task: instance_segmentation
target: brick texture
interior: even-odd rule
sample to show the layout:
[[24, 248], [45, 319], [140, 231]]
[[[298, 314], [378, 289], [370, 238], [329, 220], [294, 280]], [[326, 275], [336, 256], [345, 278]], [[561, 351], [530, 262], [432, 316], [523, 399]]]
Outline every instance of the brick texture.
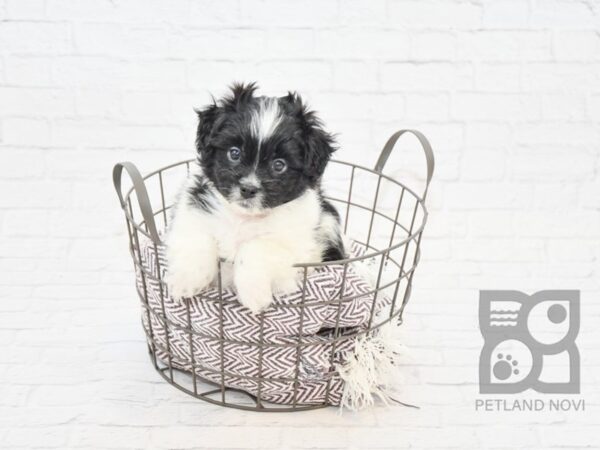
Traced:
[[[309, 0], [206, 1], [187, 0], [0, 0], [0, 381], [0, 442], [7, 448], [287, 448], [462, 448], [599, 448], [600, 368], [599, 336], [600, 254], [600, 3], [590, 0]], [[412, 360], [406, 362], [403, 399], [422, 408], [381, 407], [355, 414], [326, 410], [288, 415], [247, 413], [199, 403], [162, 382], [149, 363], [142, 333], [123, 221], [109, 177], [114, 162], [131, 159], [144, 171], [192, 156], [196, 116], [193, 111], [236, 80], [257, 80], [266, 94], [300, 91], [339, 137], [341, 159], [372, 165], [388, 135], [399, 128], [416, 127], [429, 136], [439, 161], [428, 201], [431, 214], [404, 328]], [[477, 290], [492, 288], [534, 291], [553, 288], [582, 289], [583, 317], [578, 343], [582, 356], [582, 395], [586, 402], [586, 412], [476, 413], [478, 355], [482, 340], [477, 325]], [[422, 172], [425, 163], [413, 141], [406, 139], [389, 162], [390, 172], [405, 179]]]

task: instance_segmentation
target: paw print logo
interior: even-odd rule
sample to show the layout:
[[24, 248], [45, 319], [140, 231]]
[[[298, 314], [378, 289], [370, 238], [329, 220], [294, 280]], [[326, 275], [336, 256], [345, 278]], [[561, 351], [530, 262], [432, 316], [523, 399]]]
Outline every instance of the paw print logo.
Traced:
[[[541, 291], [530, 296], [517, 291], [481, 291], [479, 317], [484, 343], [480, 356], [480, 393], [518, 393], [530, 388], [543, 393], [579, 393], [579, 354], [575, 342], [579, 327], [579, 291]], [[560, 372], [558, 377], [547, 369], [557, 370]]]
[[506, 385], [514, 385], [523, 381], [533, 369], [533, 356], [529, 348], [519, 340], [515, 339], [505, 339], [495, 345], [491, 351], [489, 364], [490, 368], [489, 377], [490, 383], [495, 386], [502, 385], [504, 389]]
[[493, 372], [495, 377], [501, 380], [505, 380], [513, 375], [519, 375], [518, 362], [517, 360], [512, 358], [512, 355], [509, 354], [505, 356], [501, 353], [498, 353], [497, 357], [498, 361], [494, 364], [493, 368]]

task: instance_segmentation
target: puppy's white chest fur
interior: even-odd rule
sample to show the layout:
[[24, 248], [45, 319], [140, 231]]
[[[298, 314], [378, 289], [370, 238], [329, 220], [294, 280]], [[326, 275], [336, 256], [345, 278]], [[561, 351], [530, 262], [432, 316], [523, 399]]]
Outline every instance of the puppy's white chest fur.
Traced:
[[273, 209], [262, 215], [249, 214], [234, 205], [221, 203], [213, 215], [206, 217], [210, 223], [210, 231], [217, 241], [219, 256], [227, 260], [233, 261], [241, 247], [253, 240], [269, 240], [288, 249], [293, 253], [296, 262], [308, 262], [320, 259], [322, 250], [317, 239], [316, 232], [319, 222], [319, 202], [316, 192], [312, 190], [308, 190], [298, 199]]
[[184, 189], [176, 207], [176, 212], [167, 236], [168, 282], [171, 295], [178, 298], [196, 295], [209, 284], [217, 280], [219, 258], [226, 260], [221, 266], [221, 282], [224, 287], [233, 284], [236, 288], [241, 302], [254, 311], [260, 311], [271, 302], [272, 292], [287, 291], [296, 287], [298, 270], [292, 266], [297, 263], [320, 261], [328, 238], [336, 224], [321, 214], [319, 194], [314, 190], [309, 188], [299, 197], [285, 204], [257, 213], [249, 213], [242, 208], [229, 202], [216, 191], [212, 191], [211, 201], [206, 210], [200, 209], [193, 203], [189, 187], [194, 182], [191, 177]]

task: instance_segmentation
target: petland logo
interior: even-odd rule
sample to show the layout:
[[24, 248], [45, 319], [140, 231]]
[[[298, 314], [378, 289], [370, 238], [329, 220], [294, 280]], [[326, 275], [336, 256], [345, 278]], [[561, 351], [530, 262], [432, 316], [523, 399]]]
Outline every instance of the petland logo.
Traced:
[[[531, 389], [540, 393], [559, 394], [580, 394], [580, 356], [575, 340], [579, 331], [580, 311], [580, 292], [573, 290], [551, 290], [538, 292], [530, 296], [518, 291], [480, 291], [479, 314], [480, 329], [484, 339], [479, 364], [479, 385], [481, 394], [515, 394]], [[513, 398], [510, 402], [500, 399], [476, 400], [476, 409], [490, 410], [488, 405], [497, 405], [492, 410], [518, 410], [527, 409], [527, 402], [537, 405], [532, 410], [544, 409], [545, 404], [543, 400], [532, 401]], [[568, 408], [581, 410], [585, 408], [583, 400], [576, 402], [554, 398], [547, 404], [556, 405], [577, 404], [580, 408]], [[506, 407], [516, 403], [517, 407]], [[522, 401], [524, 408], [518, 408]]]

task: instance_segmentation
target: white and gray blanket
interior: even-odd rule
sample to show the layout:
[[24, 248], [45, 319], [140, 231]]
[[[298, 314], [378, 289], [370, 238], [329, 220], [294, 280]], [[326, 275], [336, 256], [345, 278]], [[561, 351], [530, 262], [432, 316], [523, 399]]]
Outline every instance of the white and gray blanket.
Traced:
[[[308, 275], [304, 303], [301, 282], [297, 291], [276, 296], [274, 301], [261, 317], [252, 313], [238, 302], [233, 288], [223, 288], [221, 302], [218, 288], [208, 288], [200, 295], [181, 301], [172, 300], [164, 288], [164, 314], [173, 325], [168, 325], [168, 342], [173, 367], [191, 373], [193, 367], [198, 378], [244, 391], [265, 401], [281, 404], [311, 405], [324, 403], [335, 405], [341, 402], [344, 383], [334, 367], [344, 364], [344, 359], [351, 354], [356, 341], [355, 334], [366, 329], [373, 306], [373, 287], [356, 266], [349, 264], [345, 277], [343, 298], [355, 297], [349, 301], [337, 302], [342, 293], [343, 265], [331, 265], [317, 269]], [[142, 262], [145, 270], [157, 277], [157, 255], [163, 278], [166, 270], [165, 248], [146, 241], [141, 243]], [[152, 333], [156, 344], [156, 356], [164, 362], [168, 361], [166, 332], [162, 322], [151, 313], [150, 324], [143, 313], [143, 323], [147, 333]], [[145, 277], [149, 307], [157, 314], [163, 315], [160, 285], [149, 277]], [[389, 296], [378, 295], [374, 311], [376, 313], [389, 305]], [[364, 247], [353, 242], [351, 254], [356, 256], [364, 253]], [[345, 338], [336, 342], [332, 340], [336, 324]], [[140, 270], [136, 272], [138, 288], [143, 295], [144, 286]], [[189, 325], [195, 331], [192, 335], [188, 330]]]

